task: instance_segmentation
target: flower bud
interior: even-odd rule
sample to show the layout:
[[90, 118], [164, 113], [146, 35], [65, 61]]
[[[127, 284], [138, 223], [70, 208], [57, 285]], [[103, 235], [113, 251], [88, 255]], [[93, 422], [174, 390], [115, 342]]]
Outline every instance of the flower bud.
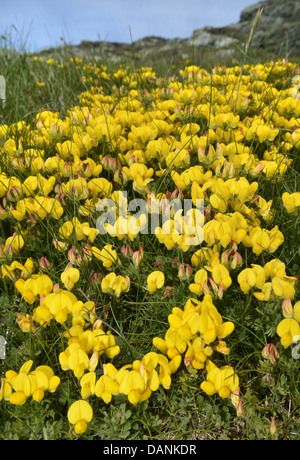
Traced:
[[91, 245], [87, 243], [85, 243], [83, 248], [82, 249], [83, 255], [82, 253], [83, 262], [85, 262], [86, 263], [90, 261], [92, 257], [92, 252]]
[[55, 294], [56, 291], [60, 289], [60, 287], [59, 283], [56, 283], [53, 287], [53, 291]]
[[227, 267], [231, 266], [230, 265], [230, 256], [232, 255], [233, 251], [234, 250], [230, 248], [226, 250], [222, 253], [221, 259], [221, 263]]
[[265, 346], [262, 351], [262, 357], [269, 360], [273, 364], [275, 364], [276, 360], [277, 359], [281, 356], [280, 355], [277, 349], [274, 344], [270, 343], [266, 345]]
[[247, 415], [246, 414], [246, 412], [243, 405], [242, 398], [243, 397], [241, 397], [238, 402], [236, 409], [237, 416], [239, 417]]
[[171, 196], [171, 200], [174, 199], [178, 199], [182, 200], [183, 198], [183, 193], [181, 189], [180, 188], [176, 188], [172, 193]]
[[188, 281], [191, 277], [193, 272], [193, 268], [188, 264], [181, 263], [179, 266], [178, 271], [178, 276], [180, 280], [186, 280]]
[[94, 321], [92, 328], [93, 330], [98, 329], [103, 330], [103, 323], [101, 319], [98, 319]]
[[190, 372], [192, 372], [193, 368], [191, 361], [191, 359], [186, 357], [184, 359], [184, 365], [185, 365], [187, 370]]
[[113, 181], [121, 185], [125, 184], [127, 181], [127, 177], [125, 173], [120, 169], [118, 169], [114, 172]]
[[144, 255], [144, 251], [142, 246], [139, 246], [139, 250], [134, 252], [133, 252], [132, 256], [132, 260], [133, 260], [135, 266], [138, 267], [141, 263], [143, 259]]
[[158, 262], [154, 264], [154, 269], [164, 270], [163, 269], [163, 265], [159, 262]]
[[154, 191], [153, 191], [149, 193], [148, 198], [146, 204], [148, 213], [158, 214], [160, 211], [160, 201], [156, 196]]
[[282, 313], [285, 318], [293, 318], [293, 308], [291, 300], [288, 296], [287, 298], [285, 298], [282, 304]]
[[27, 313], [25, 317], [18, 313], [17, 312], [17, 317], [16, 321], [22, 331], [26, 333], [29, 332], [35, 332], [36, 330], [36, 328], [33, 323], [33, 318], [29, 315]]
[[190, 266], [192, 265], [186, 264], [185, 275], [186, 273], [186, 278], [188, 281], [191, 277], [193, 273], [193, 268]]
[[128, 291], [130, 288], [130, 279], [128, 275], [126, 275], [125, 278], [127, 289], [125, 292], [129, 292]]
[[64, 242], [59, 241], [55, 239], [52, 240], [52, 241], [55, 248], [59, 250], [62, 250], [63, 251], [67, 249], [68, 244]]
[[277, 431], [276, 426], [275, 419], [276, 418], [272, 417], [270, 427], [270, 434], [273, 436]]
[[39, 260], [39, 266], [43, 269], [48, 270], [51, 266], [51, 265], [47, 258], [43, 256]]
[[207, 294], [211, 295], [211, 290], [209, 286], [208, 285], [207, 281], [205, 280], [203, 284], [203, 293], [206, 295]]
[[12, 257], [13, 253], [13, 249], [12, 244], [8, 244], [5, 249], [5, 255], [8, 257]]
[[72, 265], [80, 265], [82, 261], [82, 257], [80, 253], [75, 247], [73, 244], [71, 248], [68, 252], [68, 259]]
[[133, 254], [133, 251], [131, 247], [127, 245], [123, 245], [121, 248], [121, 252], [124, 257], [128, 257]]
[[231, 393], [231, 401], [235, 408], [237, 408], [238, 404], [240, 400], [240, 388], [239, 386], [236, 390]]
[[94, 286], [95, 285], [101, 284], [102, 278], [103, 280], [103, 275], [100, 273], [93, 273], [92, 277], [91, 278], [91, 282]]
[[29, 214], [29, 219], [25, 221], [28, 223], [36, 224], [38, 220], [38, 215], [34, 212], [33, 212]]
[[6, 210], [0, 205], [0, 218], [4, 219], [6, 218], [8, 214]]
[[179, 279], [184, 280], [185, 278], [185, 274], [184, 265], [183, 263], [179, 265], [178, 271], [178, 275]]
[[49, 129], [49, 134], [52, 139], [56, 140], [60, 140], [62, 137], [63, 133], [63, 129], [61, 125], [58, 125], [57, 123], [52, 125], [51, 125]]
[[242, 267], [243, 261], [241, 254], [236, 251], [235, 251], [232, 257], [231, 264], [230, 263], [230, 268], [234, 270], [234, 269]]
[[89, 362], [89, 366], [88, 370], [91, 372], [94, 372], [97, 366], [98, 362], [98, 351], [96, 350], [95, 349], [91, 356]]
[[8, 191], [6, 195], [8, 200], [11, 201], [18, 201], [23, 194], [22, 189], [19, 187], [15, 185], [9, 190]]

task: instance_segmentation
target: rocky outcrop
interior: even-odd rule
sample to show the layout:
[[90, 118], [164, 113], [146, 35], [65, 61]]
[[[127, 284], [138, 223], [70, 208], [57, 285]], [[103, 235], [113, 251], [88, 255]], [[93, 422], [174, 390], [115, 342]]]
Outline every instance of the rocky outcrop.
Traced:
[[93, 42], [83, 41], [78, 45], [63, 45], [57, 49], [44, 50], [41, 54], [50, 54], [56, 51], [69, 52], [79, 57], [86, 56], [90, 53], [95, 56], [118, 63], [124, 61], [131, 57], [144, 64], [152, 65], [154, 60], [168, 58], [173, 62], [207, 54], [211, 56], [226, 57], [235, 55], [236, 51], [243, 49], [248, 37], [256, 14], [259, 8], [263, 7], [263, 13], [255, 33], [252, 44], [254, 48], [262, 53], [273, 53], [278, 57], [300, 57], [300, 0], [265, 0], [252, 5], [244, 9], [241, 13], [239, 22], [218, 28], [206, 27], [194, 30], [190, 38], [182, 39], [178, 38], [170, 39], [154, 36], [146, 37], [129, 44], [100, 41]]
[[219, 29], [215, 29], [214, 33], [221, 33], [227, 36], [243, 41], [247, 40], [256, 14], [259, 9], [263, 7], [263, 13], [260, 20], [254, 35], [252, 46], [258, 48], [264, 48], [268, 50], [281, 53], [285, 53], [289, 56], [300, 56], [300, 37], [299, 33], [300, 27], [300, 0], [267, 0], [261, 1], [244, 9], [241, 13], [239, 22], [234, 24], [229, 25]]

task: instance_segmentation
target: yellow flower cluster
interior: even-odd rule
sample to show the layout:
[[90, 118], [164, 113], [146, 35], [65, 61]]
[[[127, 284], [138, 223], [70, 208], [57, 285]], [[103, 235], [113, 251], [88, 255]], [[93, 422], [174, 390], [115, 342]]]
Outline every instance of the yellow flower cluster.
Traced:
[[285, 319], [280, 322], [277, 327], [277, 333], [280, 337], [281, 343], [284, 348], [288, 348], [291, 344], [300, 341], [300, 301], [296, 302], [293, 307], [290, 297], [286, 297], [282, 304], [282, 312]]
[[[37, 326], [46, 330], [53, 320], [66, 329], [64, 336], [69, 343], [59, 355], [61, 370], [72, 371], [80, 383], [81, 399], [70, 407], [68, 417], [77, 434], [82, 434], [93, 417], [92, 407], [85, 400], [93, 394], [109, 404], [113, 395], [124, 394], [133, 405], [148, 398], [160, 387], [170, 388], [172, 374], [179, 368], [182, 360], [188, 369], [206, 369], [207, 375], [200, 388], [209, 395], [218, 394], [222, 399], [237, 391], [239, 380], [231, 366], [218, 367], [210, 360], [215, 351], [227, 355], [230, 350], [224, 339], [235, 330], [232, 321], [224, 322], [215, 304], [232, 285], [236, 269], [238, 284], [244, 295], [251, 291], [259, 301], [295, 298], [296, 278], [288, 276], [284, 263], [272, 256], [284, 242], [284, 235], [274, 223], [276, 215], [272, 200], [260, 194], [261, 181], [275, 182], [284, 175], [293, 161], [292, 156], [300, 146], [300, 100], [293, 97], [292, 77], [298, 70], [296, 65], [285, 61], [245, 67], [242, 77], [240, 67], [216, 67], [210, 72], [193, 65], [182, 70], [179, 77], [157, 78], [152, 69], [145, 67], [136, 74], [122, 67], [110, 74], [105, 66], [86, 65], [76, 58], [69, 63], [85, 71], [84, 81], [91, 88], [77, 96], [78, 105], [69, 109], [65, 118], [49, 110], [41, 110], [31, 123], [20, 122], [0, 126], [0, 199], [0, 220], [10, 221], [13, 234], [0, 240], [1, 282], [12, 281], [16, 290], [33, 309], [24, 315], [18, 312], [17, 323], [24, 332], [34, 332]], [[147, 295], [161, 296], [168, 274], [166, 270], [148, 261], [154, 246], [158, 252], [175, 250], [189, 269], [184, 277], [180, 271], [180, 282], [189, 281], [184, 308], [174, 307], [168, 317], [169, 327], [164, 336], [153, 338], [153, 345], [160, 353], [150, 351], [140, 358], [117, 369], [111, 362], [103, 362], [98, 358], [114, 359], [121, 351], [111, 331], [104, 332], [94, 301], [81, 301], [81, 295], [95, 283], [103, 299], [120, 300], [138, 287]], [[0, 396], [20, 405], [31, 395], [38, 402], [46, 391], [54, 391], [60, 382], [45, 365], [29, 373], [32, 364], [25, 363], [18, 375], [10, 370], [2, 382]], [[125, 189], [132, 200], [137, 196], [145, 200], [151, 218], [151, 200], [158, 200], [158, 214], [165, 220], [154, 228], [151, 250], [147, 255], [146, 218], [124, 209]], [[277, 331], [285, 348], [299, 332], [298, 301], [292, 314], [279, 323]], [[63, 264], [51, 271], [45, 253], [40, 261], [33, 261], [30, 248], [33, 241], [50, 242], [54, 259]], [[288, 213], [299, 213], [299, 191], [282, 194], [282, 203]], [[106, 235], [101, 235], [95, 220], [107, 208], [117, 216], [115, 224], [105, 223]], [[194, 206], [184, 215], [172, 207], [172, 198], [191, 200]], [[261, 265], [244, 263], [243, 254], [272, 257]], [[139, 245], [131, 259], [118, 245], [123, 241]], [[36, 82], [40, 92], [48, 84]], [[199, 211], [196, 200], [202, 200], [204, 207]], [[45, 65], [62, 65], [50, 59]], [[88, 275], [89, 282], [84, 284], [83, 274]], [[97, 366], [101, 367], [102, 373], [98, 379]], [[34, 273], [35, 263], [39, 263], [39, 271]]]
[[161, 384], [165, 389], [169, 389], [171, 384], [171, 376], [178, 368], [181, 362], [181, 357], [179, 356], [169, 361], [163, 354], [153, 352], [149, 352], [140, 360], [136, 360], [131, 364], [123, 366], [119, 370], [111, 363], [103, 364], [103, 374], [96, 381], [96, 374], [93, 370], [84, 374], [80, 380], [82, 398], [84, 399], [94, 394], [103, 400], [106, 404], [110, 403], [113, 395], [122, 394], [126, 395], [132, 404], [136, 404], [149, 398], [154, 390], [156, 392]]
[[12, 370], [7, 371], [4, 378], [1, 379], [0, 400], [4, 399], [9, 401], [12, 404], [19, 405], [23, 405], [29, 397], [38, 402], [40, 402], [44, 397], [46, 391], [55, 392], [60, 383], [60, 378], [54, 374], [53, 370], [49, 366], [43, 365], [36, 367], [33, 371], [29, 372], [34, 362], [31, 359], [22, 365], [18, 373]]
[[191, 298], [187, 301], [183, 310], [178, 307], [174, 307], [171, 314], [169, 315], [168, 320], [170, 326], [165, 335], [164, 339], [157, 337], [153, 339], [153, 344], [158, 350], [167, 355], [169, 359], [173, 359], [184, 354], [184, 362], [187, 368], [202, 369], [205, 367], [207, 359], [212, 356], [214, 350], [224, 354], [229, 354], [229, 349], [223, 339], [232, 333], [235, 325], [231, 322], [223, 322], [222, 318], [216, 307], [212, 304], [212, 297], [206, 293], [202, 302], [196, 299]]
[[254, 292], [254, 296], [259, 300], [266, 301], [276, 298], [289, 298], [294, 299], [295, 293], [295, 285], [297, 278], [295, 277], [287, 276], [285, 264], [278, 259], [272, 259], [263, 266], [252, 264], [251, 268], [247, 268], [241, 271], [238, 276], [238, 282], [240, 285], [241, 289], [245, 294], [255, 288], [260, 289], [260, 292]]

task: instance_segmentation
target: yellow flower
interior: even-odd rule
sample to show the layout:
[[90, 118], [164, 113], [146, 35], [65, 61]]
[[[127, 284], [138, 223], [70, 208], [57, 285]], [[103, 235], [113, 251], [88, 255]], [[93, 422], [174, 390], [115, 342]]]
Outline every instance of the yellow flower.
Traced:
[[120, 353], [120, 348], [116, 343], [115, 338], [111, 333], [109, 330], [106, 334], [105, 332], [98, 329], [93, 331], [94, 336], [93, 345], [93, 350], [97, 350], [99, 357], [103, 352], [111, 359], [112, 359], [117, 355]]
[[279, 335], [281, 339], [281, 343], [284, 348], [288, 348], [291, 344], [295, 336], [299, 336], [300, 334], [300, 326], [298, 322], [294, 319], [292, 318], [285, 318], [278, 324], [277, 329], [277, 334]]
[[269, 141], [273, 141], [278, 134], [279, 133], [279, 129], [273, 129], [265, 125], [259, 125], [256, 130], [256, 134], [258, 138], [260, 143], [262, 143], [267, 140]]
[[9, 400], [12, 393], [12, 389], [11, 385], [6, 378], [1, 378], [0, 397], [0, 403], [3, 399], [5, 400]]
[[92, 253], [97, 259], [101, 260], [104, 267], [109, 269], [112, 265], [118, 261], [118, 259], [117, 252], [113, 249], [111, 244], [109, 244], [104, 246], [102, 250], [100, 250], [96, 247], [94, 245], [91, 249]]
[[281, 261], [278, 259], [272, 259], [271, 261], [267, 262], [264, 266], [265, 273], [266, 275], [266, 279], [273, 278], [277, 276], [281, 277], [286, 275], [285, 264]]
[[61, 158], [68, 161], [71, 159], [77, 157], [75, 156], [80, 156], [80, 152], [76, 144], [70, 140], [67, 140], [62, 143], [58, 142], [56, 145], [57, 150]]
[[45, 391], [54, 392], [60, 383], [60, 378], [57, 376], [55, 376], [53, 370], [48, 366], [42, 365], [37, 367], [34, 371], [29, 374], [29, 376], [31, 383], [31, 387], [32, 397], [35, 401], [39, 402], [43, 399]]
[[241, 271], [238, 276], [238, 281], [240, 285], [241, 290], [246, 294], [252, 289], [255, 287], [262, 289], [264, 285], [265, 281], [265, 272], [263, 268], [258, 265], [257, 265], [252, 264], [252, 268], [247, 268]]
[[15, 233], [10, 237], [6, 239], [3, 250], [5, 251], [3, 252], [12, 255], [16, 254], [23, 248], [24, 244], [24, 240], [22, 235]]
[[75, 376], [79, 379], [81, 378], [85, 371], [85, 370], [89, 368], [89, 358], [86, 352], [81, 348], [80, 344], [75, 342], [70, 345], [65, 351], [59, 354], [59, 361], [61, 365], [62, 370], [66, 371], [67, 370], [73, 370]]
[[231, 286], [232, 282], [228, 269], [222, 264], [216, 264], [212, 269], [212, 275], [213, 279], [217, 285], [221, 284], [224, 291], [225, 290], [226, 290]]
[[116, 379], [118, 371], [111, 363], [106, 363], [108, 364], [103, 364], [103, 374], [98, 380], [95, 387], [95, 393], [97, 397], [101, 397], [103, 401], [107, 404], [111, 403], [112, 396], [119, 393], [119, 384]]
[[26, 302], [30, 304], [34, 303], [39, 296], [46, 296], [53, 290], [53, 285], [52, 281], [48, 275], [42, 274], [33, 275], [29, 278], [25, 280], [21, 278], [15, 282], [15, 286], [17, 290], [21, 293]]
[[293, 308], [293, 317], [300, 325], [300, 301], [296, 302]]
[[254, 254], [259, 255], [265, 250], [268, 250], [270, 245], [270, 239], [268, 233], [265, 229], [260, 229], [256, 228], [254, 234], [250, 238], [251, 243]]
[[18, 313], [17, 312], [17, 317], [16, 321], [22, 331], [26, 333], [29, 332], [30, 332], [34, 333], [36, 330], [36, 328], [33, 323], [33, 318], [29, 315], [27, 313], [25, 317]]
[[59, 289], [53, 293], [48, 294], [42, 301], [41, 305], [39, 305], [35, 311], [35, 320], [42, 323], [45, 321], [49, 321], [49, 319], [54, 318], [58, 322], [62, 324], [67, 320], [68, 316], [75, 313], [74, 308], [77, 302], [77, 299], [75, 295], [68, 291], [66, 291]]
[[271, 282], [267, 282], [261, 287], [262, 291], [260, 292], [254, 292], [254, 296], [259, 300], [263, 301], [267, 301], [270, 300], [272, 293], [272, 284]]
[[288, 297], [293, 300], [295, 295], [295, 288], [294, 286], [297, 279], [298, 278], [285, 276], [279, 277], [280, 276], [275, 276], [272, 280], [272, 287], [275, 295], [282, 298], [286, 298]]
[[103, 293], [108, 293], [120, 297], [121, 293], [126, 292], [128, 292], [130, 287], [130, 280], [128, 276], [124, 277], [120, 275], [117, 275], [113, 272], [111, 272], [102, 279], [101, 284], [101, 288]]
[[152, 294], [157, 290], [162, 288], [165, 282], [165, 276], [163, 272], [157, 270], [157, 271], [152, 272], [147, 278], [147, 288], [150, 294]]
[[78, 281], [80, 277], [80, 273], [78, 269], [71, 267], [69, 268], [68, 268], [63, 272], [61, 274], [61, 280], [67, 290], [70, 291], [72, 290], [74, 286]]
[[297, 211], [300, 207], [300, 192], [297, 192], [290, 194], [286, 192], [282, 194], [282, 199], [284, 206], [288, 213], [292, 213]]
[[188, 348], [185, 354], [184, 363], [188, 369], [190, 365], [196, 369], [204, 369], [206, 359], [213, 353], [213, 349], [209, 346], [207, 346], [205, 342], [201, 337], [198, 337], [194, 340], [188, 344]]
[[[9, 400], [12, 404], [23, 405], [30, 396], [36, 401], [39, 402], [43, 399], [45, 390], [46, 391], [54, 392], [60, 383], [59, 377], [54, 375], [53, 370], [48, 366], [38, 366], [34, 371], [30, 372], [33, 362], [32, 360], [27, 360], [21, 367], [18, 374], [11, 370], [6, 372], [6, 380], [14, 391], [10, 393]], [[8, 388], [6, 388], [7, 392]]]
[[144, 377], [144, 367], [140, 361], [136, 361], [131, 365], [127, 365], [122, 367], [119, 371], [116, 378], [119, 384], [119, 392], [125, 394], [128, 398], [129, 402], [133, 404], [137, 404], [140, 400], [148, 399], [151, 393], [147, 387], [147, 381]]
[[208, 278], [208, 274], [206, 269], [205, 268], [201, 268], [201, 269], [197, 271], [194, 277], [194, 283], [191, 283], [189, 286], [189, 290], [197, 295], [199, 295], [203, 293], [204, 283], [207, 282]]
[[87, 424], [92, 420], [93, 416], [93, 412], [92, 408], [88, 402], [84, 400], [78, 400], [73, 403], [70, 407], [67, 414], [69, 422], [73, 425], [75, 425], [74, 429], [75, 429], [76, 434], [80, 435], [84, 433], [87, 429]]
[[81, 390], [81, 395], [82, 399], [87, 399], [90, 395], [95, 394], [96, 374], [94, 371], [89, 371], [91, 372], [86, 373], [82, 376], [80, 380]]
[[200, 387], [206, 394], [211, 395], [218, 393], [221, 398], [225, 398], [229, 397], [232, 392], [236, 391], [239, 386], [239, 378], [235, 373], [233, 368], [227, 365], [220, 368], [220, 369], [214, 365], [213, 365], [211, 369], [208, 371], [206, 381], [201, 383]]
[[9, 399], [10, 403], [18, 405], [23, 405], [30, 396], [31, 394], [31, 383], [28, 374], [33, 364], [33, 360], [29, 360], [24, 363], [21, 367], [18, 374], [12, 371], [12, 372], [8, 371], [6, 374], [6, 377], [14, 390], [15, 390], [11, 395]]

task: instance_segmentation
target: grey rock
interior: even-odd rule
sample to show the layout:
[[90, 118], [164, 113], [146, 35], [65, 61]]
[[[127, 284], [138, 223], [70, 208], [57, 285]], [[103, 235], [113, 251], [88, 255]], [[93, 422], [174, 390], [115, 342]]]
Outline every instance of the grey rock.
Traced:
[[181, 61], [196, 55], [204, 57], [206, 52], [210, 57], [213, 55], [220, 59], [233, 56], [236, 50], [244, 49], [252, 27], [255, 16], [258, 10], [263, 7], [263, 13], [256, 30], [251, 46], [258, 50], [265, 51], [283, 57], [299, 57], [300, 43], [300, 0], [264, 0], [249, 6], [242, 10], [239, 22], [222, 27], [216, 28], [207, 26], [193, 31], [190, 37], [183, 39], [179, 38], [171, 39], [154, 36], [145, 37], [129, 44], [100, 41], [93, 42], [84, 40], [78, 45], [70, 45], [64, 44], [57, 48], [44, 51], [40, 54], [48, 55], [55, 52], [70, 53], [74, 56], [83, 57], [91, 54], [97, 58], [103, 58], [115, 63], [119, 63], [133, 57], [135, 61], [150, 65], [158, 59], [167, 58], [174, 62]]
[[209, 27], [204, 28], [195, 30], [192, 35], [191, 39], [188, 39], [187, 43], [192, 46], [206, 46], [216, 48], [222, 48], [230, 46], [230, 45], [238, 43], [238, 39], [220, 34], [216, 34], [213, 28]]

